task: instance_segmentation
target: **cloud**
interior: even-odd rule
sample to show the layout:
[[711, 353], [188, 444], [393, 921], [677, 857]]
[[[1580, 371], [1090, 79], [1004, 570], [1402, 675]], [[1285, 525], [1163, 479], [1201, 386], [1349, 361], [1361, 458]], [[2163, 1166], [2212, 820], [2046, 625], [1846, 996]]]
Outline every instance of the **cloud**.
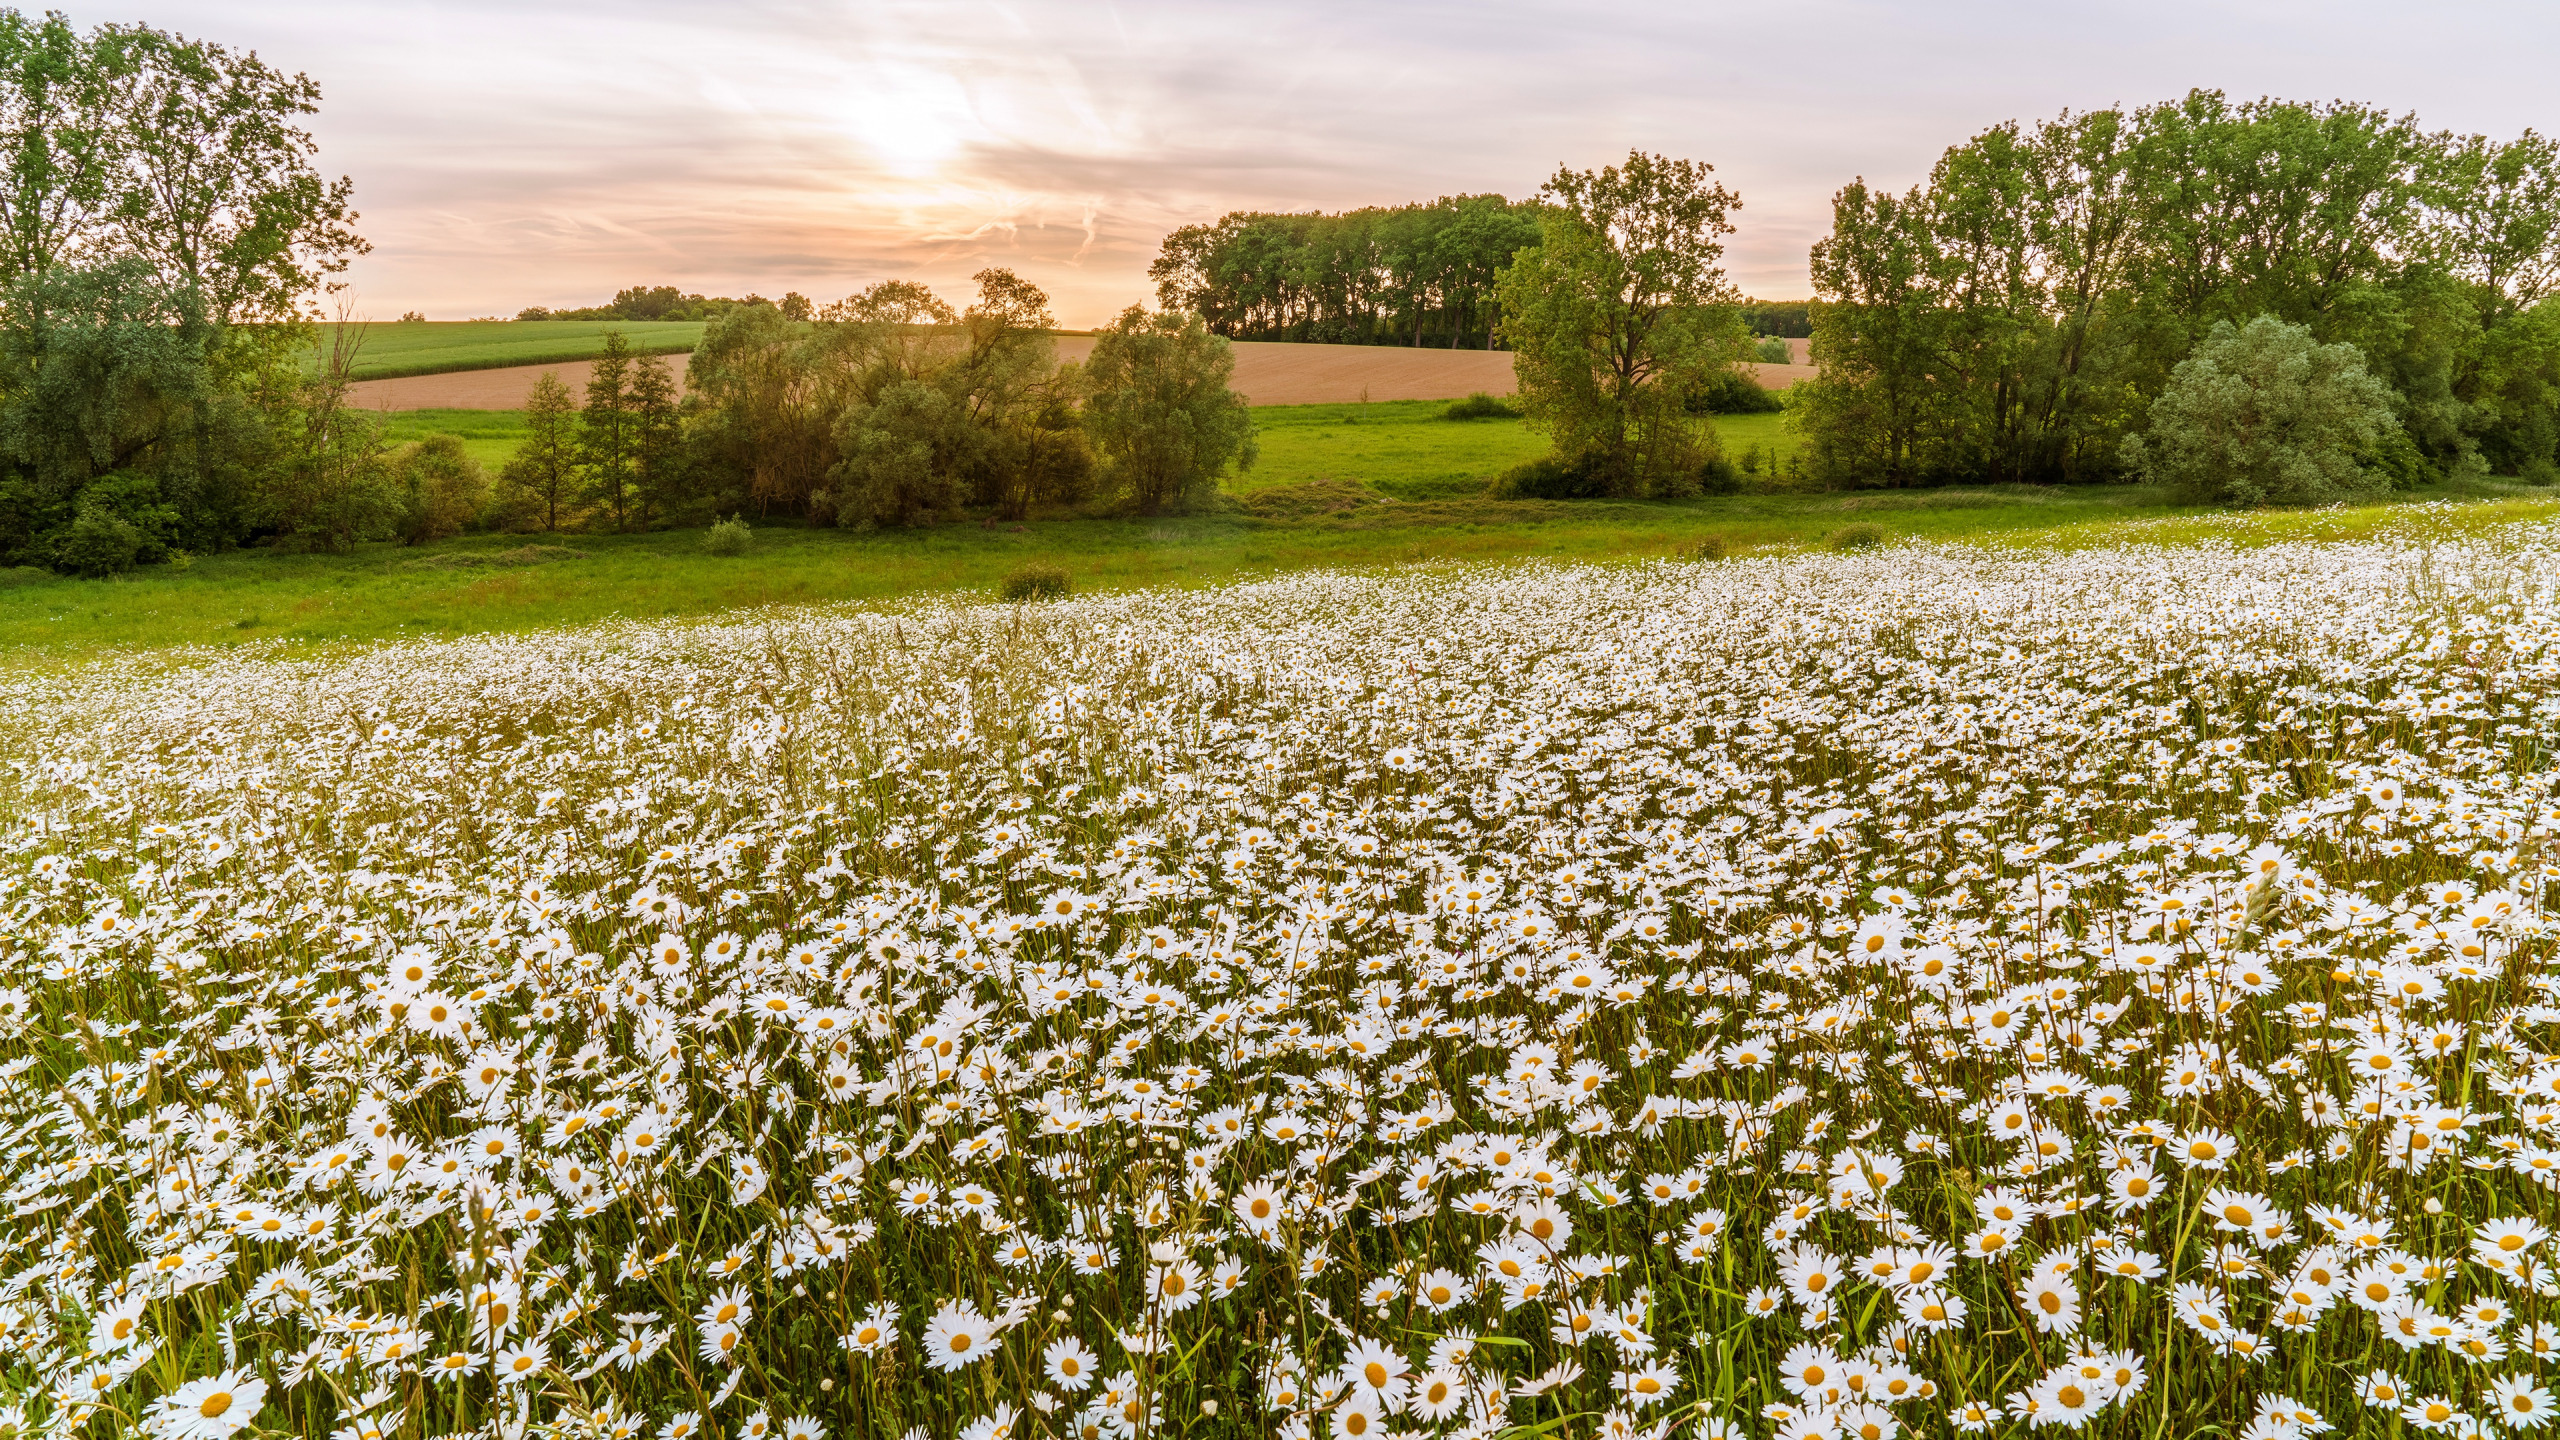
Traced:
[[[2533, 120], [2560, 20], [2552, 6], [2269, 3], [1766, 3], [1241, 3], [1237, 0], [747, 3], [452, 0], [367, 8], [300, 0], [167, 0], [154, 22], [244, 47], [323, 82], [323, 165], [354, 175], [375, 252], [351, 272], [362, 309], [455, 316], [595, 301], [632, 282], [832, 297], [886, 276], [918, 277], [959, 294], [974, 269], [1008, 264], [1051, 290], [1063, 319], [1088, 325], [1149, 294], [1143, 271], [1166, 229], [1238, 208], [1335, 209], [1465, 192], [1529, 193], [1559, 164], [1606, 164], [1634, 146], [1709, 159], [1746, 199], [1729, 266], [1746, 291], [1804, 294], [1806, 248], [1827, 229], [1829, 194], [1855, 174], [1895, 187], [1916, 182], [1941, 148], [2002, 119], [2168, 97], [2195, 85], [2414, 108], [2431, 124], [2509, 134]], [[123, 18], [80, 4], [75, 19]]]

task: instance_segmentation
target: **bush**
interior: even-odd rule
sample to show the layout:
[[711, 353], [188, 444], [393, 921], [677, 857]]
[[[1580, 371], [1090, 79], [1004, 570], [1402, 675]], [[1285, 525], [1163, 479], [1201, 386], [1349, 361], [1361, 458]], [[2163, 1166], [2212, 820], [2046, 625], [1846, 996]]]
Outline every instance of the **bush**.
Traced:
[[1711, 562], [1723, 559], [1729, 554], [1729, 544], [1721, 534], [1712, 534], [1700, 538], [1689, 551], [1690, 558], [1703, 562]]
[[2366, 370], [2362, 353], [2350, 343], [2320, 344], [2310, 330], [2263, 314], [2240, 328], [2220, 321], [2173, 370], [2171, 381], [2151, 406], [2147, 433], [2128, 438], [2121, 454], [2136, 477], [2164, 485], [2183, 501], [2234, 504], [2319, 504], [2377, 491], [2394, 481], [2365, 468], [2357, 458], [2383, 450], [2386, 436], [2398, 427], [2389, 386]]
[[1783, 410], [1784, 404], [1777, 393], [1764, 388], [1752, 377], [1735, 370], [1723, 370], [1716, 372], [1689, 391], [1686, 398], [1687, 409], [1693, 414], [1732, 414], [1773, 413]]
[[1484, 419], [1519, 419], [1522, 412], [1505, 399], [1480, 391], [1447, 405], [1441, 418], [1452, 421], [1464, 421]]
[[413, 545], [459, 534], [487, 508], [490, 496], [489, 478], [457, 437], [436, 434], [418, 442], [397, 458], [394, 468], [403, 506], [398, 528], [402, 542]]
[[1847, 552], [1875, 548], [1884, 544], [1887, 538], [1886, 532], [1876, 523], [1858, 522], [1840, 528], [1830, 533], [1825, 540], [1826, 547], [1833, 552]]
[[751, 549], [753, 533], [740, 516], [734, 514], [730, 519], [713, 524], [705, 533], [702, 543], [703, 552], [711, 555], [725, 557], [743, 556]]
[[1550, 455], [1513, 467], [1497, 477], [1491, 491], [1496, 497], [1511, 499], [1570, 499], [1601, 498], [1609, 495], [1609, 478], [1589, 456], [1572, 458]]
[[1775, 364], [1794, 364], [1792, 350], [1784, 338], [1764, 337], [1756, 342], [1754, 348], [1754, 359], [1760, 363]]
[[2560, 465], [2548, 457], [2534, 457], [2524, 462], [2519, 468], [2519, 478], [2526, 484], [2548, 487], [2560, 483]]
[[1068, 574], [1061, 568], [1047, 563], [1033, 563], [1017, 568], [1001, 580], [998, 593], [1001, 599], [1016, 603], [1062, 599], [1069, 594], [1071, 586]]
[[1741, 487], [1741, 474], [1732, 461], [1720, 452], [1710, 455], [1701, 465], [1698, 478], [1698, 488], [1702, 494], [1729, 494], [1737, 492]]
[[147, 541], [142, 531], [126, 519], [99, 508], [83, 507], [70, 525], [55, 534], [51, 549], [52, 564], [60, 572], [85, 578], [99, 578], [134, 569]]

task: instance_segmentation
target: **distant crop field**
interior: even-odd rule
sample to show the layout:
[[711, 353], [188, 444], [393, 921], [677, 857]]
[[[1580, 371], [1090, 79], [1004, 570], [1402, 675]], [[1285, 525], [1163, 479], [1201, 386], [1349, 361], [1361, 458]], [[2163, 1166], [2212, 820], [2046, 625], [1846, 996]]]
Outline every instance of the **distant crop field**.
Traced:
[[[475, 321], [447, 322], [372, 323], [364, 325], [354, 373], [358, 379], [381, 379], [589, 359], [602, 351], [606, 332], [619, 330], [635, 351], [657, 355], [691, 351], [706, 329], [703, 322]], [[321, 328], [321, 352], [333, 341], [336, 325]]]

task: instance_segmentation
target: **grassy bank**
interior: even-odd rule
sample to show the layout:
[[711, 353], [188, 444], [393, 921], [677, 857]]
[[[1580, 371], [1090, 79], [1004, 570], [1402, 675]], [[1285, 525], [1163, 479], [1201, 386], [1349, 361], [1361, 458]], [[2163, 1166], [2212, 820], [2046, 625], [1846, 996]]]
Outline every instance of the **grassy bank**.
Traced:
[[1724, 496], [1677, 503], [1519, 502], [1472, 499], [1407, 500], [1350, 481], [1312, 481], [1248, 491], [1212, 514], [1152, 519], [1057, 520], [988, 529], [975, 524], [865, 534], [780, 526], [759, 530], [750, 554], [732, 559], [704, 554], [699, 531], [626, 536], [472, 537], [424, 548], [369, 544], [344, 557], [238, 552], [104, 582], [27, 577], [0, 590], [0, 654], [11, 663], [47, 663], [100, 651], [272, 641], [317, 642], [529, 629], [620, 616], [699, 616], [758, 605], [880, 598], [922, 592], [990, 589], [1007, 571], [1034, 559], [1064, 566], [1080, 590], [1197, 585], [1298, 568], [1372, 566], [1434, 560], [1637, 559], [1678, 554], [1715, 535], [1734, 553], [1816, 546], [1846, 523], [1874, 522], [1888, 537], [2073, 548], [2121, 540], [2352, 538], [2399, 525], [2469, 528], [2560, 514], [2560, 495], [2480, 489], [2460, 508], [2389, 506], [2237, 517], [2169, 506], [2145, 489], [2004, 487], [1892, 493]]

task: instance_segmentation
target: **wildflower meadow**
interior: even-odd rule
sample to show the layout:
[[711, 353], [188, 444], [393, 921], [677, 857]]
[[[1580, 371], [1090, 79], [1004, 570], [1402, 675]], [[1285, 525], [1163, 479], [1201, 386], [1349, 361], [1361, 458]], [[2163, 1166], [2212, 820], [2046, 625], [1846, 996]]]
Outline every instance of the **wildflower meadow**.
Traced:
[[1202, 1436], [1849, 1440], [2061, 1432], [2122, 1437], [2531, 1434], [2560, 1408], [2560, 1035], [2551, 897], [2560, 703], [2560, 526], [2335, 543], [2140, 545], [2035, 553], [1944, 546], [1652, 566], [1425, 568], [1004, 606], [929, 602], [388, 646], [317, 660], [280, 650], [0, 680], [0, 1435], [1006, 1440]]

